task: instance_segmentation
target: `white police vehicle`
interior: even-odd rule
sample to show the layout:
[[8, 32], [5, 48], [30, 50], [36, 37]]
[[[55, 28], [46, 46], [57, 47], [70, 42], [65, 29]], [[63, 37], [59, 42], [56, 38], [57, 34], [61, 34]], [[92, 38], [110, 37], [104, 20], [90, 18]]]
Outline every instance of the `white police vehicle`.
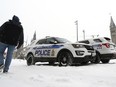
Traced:
[[55, 37], [46, 37], [48, 38], [41, 39], [37, 41], [33, 41], [31, 45], [26, 48], [25, 57], [26, 55], [27, 65], [33, 65], [37, 62], [49, 62], [49, 64], [54, 64], [56, 61], [59, 65], [63, 66], [72, 65], [78, 63], [88, 63], [89, 61], [93, 61], [95, 56], [96, 55], [92, 46], [78, 43], [72, 43], [67, 40], [63, 38]]
[[115, 45], [111, 40], [110, 38], [106, 37], [98, 37], [100, 38], [95, 38], [84, 40], [78, 42], [82, 43], [91, 44], [96, 51], [96, 56], [95, 63], [99, 63], [101, 61], [103, 63], [108, 63], [111, 59], [115, 59], [116, 58], [116, 54]]

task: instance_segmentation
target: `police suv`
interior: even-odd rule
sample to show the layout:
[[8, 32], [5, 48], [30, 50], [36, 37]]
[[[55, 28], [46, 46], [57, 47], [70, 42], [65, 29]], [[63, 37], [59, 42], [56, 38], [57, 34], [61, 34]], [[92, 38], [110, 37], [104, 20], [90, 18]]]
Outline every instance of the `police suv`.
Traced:
[[92, 46], [84, 44], [78, 43], [72, 43], [67, 40], [63, 38], [55, 37], [46, 37], [46, 38], [34, 41], [26, 48], [25, 55], [27, 61], [27, 65], [33, 65], [37, 62], [49, 62], [49, 64], [54, 64], [56, 62], [61, 66], [65, 66], [70, 65], [68, 66], [78, 63], [88, 63], [89, 61], [93, 61], [96, 54]]
[[78, 42], [82, 43], [91, 44], [96, 51], [96, 56], [95, 63], [99, 63], [101, 61], [103, 63], [107, 63], [112, 59], [116, 59], [116, 54], [115, 45], [111, 40], [110, 38], [106, 37], [97, 37], [99, 38], [95, 38], [84, 40]]

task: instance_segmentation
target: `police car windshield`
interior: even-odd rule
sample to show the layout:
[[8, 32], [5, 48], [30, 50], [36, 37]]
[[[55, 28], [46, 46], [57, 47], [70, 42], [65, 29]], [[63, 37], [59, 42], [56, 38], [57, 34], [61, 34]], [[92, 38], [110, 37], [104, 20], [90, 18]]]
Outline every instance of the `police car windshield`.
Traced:
[[69, 43], [71, 42], [66, 39], [57, 37], [55, 38], [58, 42], [59, 43]]

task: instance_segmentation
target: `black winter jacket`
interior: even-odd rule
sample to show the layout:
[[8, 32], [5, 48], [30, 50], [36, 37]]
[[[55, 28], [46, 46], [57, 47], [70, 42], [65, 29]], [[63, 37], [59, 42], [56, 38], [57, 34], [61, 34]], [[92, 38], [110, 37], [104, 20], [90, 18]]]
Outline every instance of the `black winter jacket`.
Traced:
[[17, 46], [19, 49], [20, 47], [24, 42], [24, 39], [23, 28], [21, 24], [17, 24], [15, 23], [11, 20], [9, 20], [9, 21], [4, 23], [0, 28], [0, 42], [11, 45]]

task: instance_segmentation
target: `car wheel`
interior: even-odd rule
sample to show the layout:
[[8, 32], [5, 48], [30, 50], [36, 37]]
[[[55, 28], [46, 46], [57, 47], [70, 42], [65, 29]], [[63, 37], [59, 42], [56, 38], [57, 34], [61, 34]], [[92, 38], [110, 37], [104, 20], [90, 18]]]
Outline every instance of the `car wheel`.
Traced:
[[59, 65], [60, 66], [71, 66], [73, 62], [72, 61], [72, 54], [69, 52], [61, 52], [59, 55], [58, 59]]
[[30, 65], [35, 65], [34, 56], [31, 54], [30, 53], [27, 57], [27, 63], [28, 67]]
[[102, 59], [102, 61], [101, 59], [102, 63], [109, 63], [110, 60], [108, 59]]
[[97, 56], [93, 57], [92, 56], [93, 59], [89, 62], [94, 63], [95, 63], [96, 57]]

